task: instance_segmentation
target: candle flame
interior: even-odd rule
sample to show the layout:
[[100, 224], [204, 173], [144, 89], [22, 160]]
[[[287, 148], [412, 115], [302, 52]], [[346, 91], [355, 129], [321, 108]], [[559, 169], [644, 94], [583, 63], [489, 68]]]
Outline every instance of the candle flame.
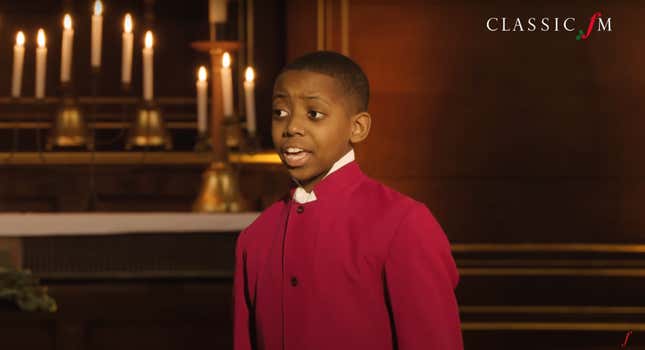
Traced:
[[94, 15], [100, 16], [101, 15], [102, 15], [103, 10], [103, 6], [101, 1], [100, 0], [96, 0], [94, 4]]
[[46, 41], [45, 33], [43, 29], [42, 28], [38, 30], [37, 39], [38, 47], [42, 47], [41, 48], [45, 47]]
[[153, 35], [151, 31], [147, 31], [145, 35], [145, 47], [147, 48], [151, 48], [153, 45]]
[[23, 32], [21, 31], [19, 31], [16, 36], [16, 45], [19, 46], [23, 46], [25, 42], [25, 37]]
[[207, 78], [207, 72], [205, 67], [201, 65], [198, 71], [198, 77], [199, 81], [205, 81]]
[[64, 22], [63, 20], [64, 28], [67, 30], [72, 29], [72, 20], [70, 15], [68, 14], [67, 13], [64, 17]]
[[252, 67], [247, 67], [245, 73], [245, 80], [248, 82], [252, 82], [254, 79], [254, 71]]
[[222, 66], [225, 68], [229, 68], [231, 64], [231, 58], [229, 53], [227, 52], [226, 51], [223, 55], [222, 60]]
[[132, 32], [133, 25], [131, 16], [129, 13], [125, 15], [124, 26], [124, 28], [125, 32], [130, 33]]

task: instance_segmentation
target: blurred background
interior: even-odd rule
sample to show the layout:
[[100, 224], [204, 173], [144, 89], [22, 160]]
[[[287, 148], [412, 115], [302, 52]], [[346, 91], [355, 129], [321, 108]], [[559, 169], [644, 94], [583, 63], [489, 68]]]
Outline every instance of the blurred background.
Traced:
[[[370, 81], [373, 124], [369, 139], [356, 147], [357, 160], [366, 174], [428, 205], [451, 240], [462, 279], [457, 289], [466, 349], [616, 349], [632, 329], [628, 349], [645, 349], [645, 205], [645, 167], [641, 129], [645, 130], [643, 92], [645, 85], [643, 23], [645, 3], [622, 0], [605, 3], [585, 1], [536, 1], [236, 0], [227, 2], [226, 21], [215, 23], [216, 40], [238, 42], [232, 66], [236, 126], [225, 129], [238, 137], [225, 145], [242, 194], [249, 202], [245, 214], [195, 214], [193, 207], [203, 185], [202, 178], [212, 158], [211, 152], [197, 151], [196, 69], [201, 65], [213, 68], [209, 53], [193, 44], [210, 40], [209, 1], [176, 1], [168, 0], [104, 1], [102, 66], [99, 75], [90, 69], [90, 28], [94, 0], [26, 1], [0, 3], [0, 112], [0, 265], [31, 271], [47, 289], [57, 304], [58, 312], [26, 312], [9, 299], [0, 304], [0, 347], [30, 349], [232, 348], [231, 299], [233, 252], [237, 232], [286, 191], [290, 179], [271, 152], [270, 119], [272, 81], [284, 64], [306, 52], [325, 49], [342, 52], [361, 64]], [[125, 148], [129, 123], [141, 102], [143, 30], [154, 30], [154, 92], [173, 143], [172, 149], [153, 147]], [[95, 133], [96, 149], [45, 147], [63, 96], [73, 95]], [[575, 31], [488, 31], [486, 21], [491, 17], [508, 19], [575, 18]], [[71, 13], [75, 24], [71, 87], [59, 83], [63, 13]], [[131, 87], [125, 91], [120, 79], [123, 15], [132, 13], [135, 37]], [[35, 32], [41, 26], [47, 33], [46, 99], [34, 100]], [[256, 137], [249, 148], [243, 78], [246, 65], [255, 68]], [[16, 31], [26, 34], [22, 98], [10, 98]], [[587, 39], [575, 40], [579, 30], [586, 31], [591, 16], [598, 11], [611, 22], [611, 31], [593, 31]], [[169, 216], [186, 224], [160, 228]], [[159, 225], [135, 226], [159, 218]], [[60, 219], [66, 224], [54, 229], [50, 223]], [[220, 108], [211, 97], [208, 108]]]

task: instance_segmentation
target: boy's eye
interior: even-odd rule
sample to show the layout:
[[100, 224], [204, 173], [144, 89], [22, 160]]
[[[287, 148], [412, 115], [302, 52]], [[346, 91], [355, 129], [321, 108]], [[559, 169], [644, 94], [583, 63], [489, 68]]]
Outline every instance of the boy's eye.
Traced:
[[323, 117], [325, 115], [321, 113], [316, 111], [311, 110], [307, 112], [308, 117], [312, 119], [319, 119]]
[[273, 112], [274, 117], [278, 118], [282, 118], [287, 116], [288, 113], [285, 110], [281, 109], [274, 109]]

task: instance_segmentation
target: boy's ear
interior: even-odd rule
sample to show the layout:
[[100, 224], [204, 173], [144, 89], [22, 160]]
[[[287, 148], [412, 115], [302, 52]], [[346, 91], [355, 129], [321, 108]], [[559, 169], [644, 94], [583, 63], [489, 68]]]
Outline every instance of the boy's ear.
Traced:
[[371, 115], [367, 112], [361, 112], [351, 117], [351, 128], [350, 143], [358, 143], [364, 140], [368, 135], [370, 130], [371, 122]]

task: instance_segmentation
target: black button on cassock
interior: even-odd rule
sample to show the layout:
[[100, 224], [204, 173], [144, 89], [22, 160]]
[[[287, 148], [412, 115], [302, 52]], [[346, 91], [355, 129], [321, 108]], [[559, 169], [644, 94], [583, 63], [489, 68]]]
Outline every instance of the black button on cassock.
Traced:
[[297, 213], [302, 213], [304, 210], [304, 206], [300, 205], [297, 207]]
[[298, 279], [294, 276], [292, 276], [291, 281], [291, 285], [295, 287], [295, 285], [296, 287], [298, 283]]

